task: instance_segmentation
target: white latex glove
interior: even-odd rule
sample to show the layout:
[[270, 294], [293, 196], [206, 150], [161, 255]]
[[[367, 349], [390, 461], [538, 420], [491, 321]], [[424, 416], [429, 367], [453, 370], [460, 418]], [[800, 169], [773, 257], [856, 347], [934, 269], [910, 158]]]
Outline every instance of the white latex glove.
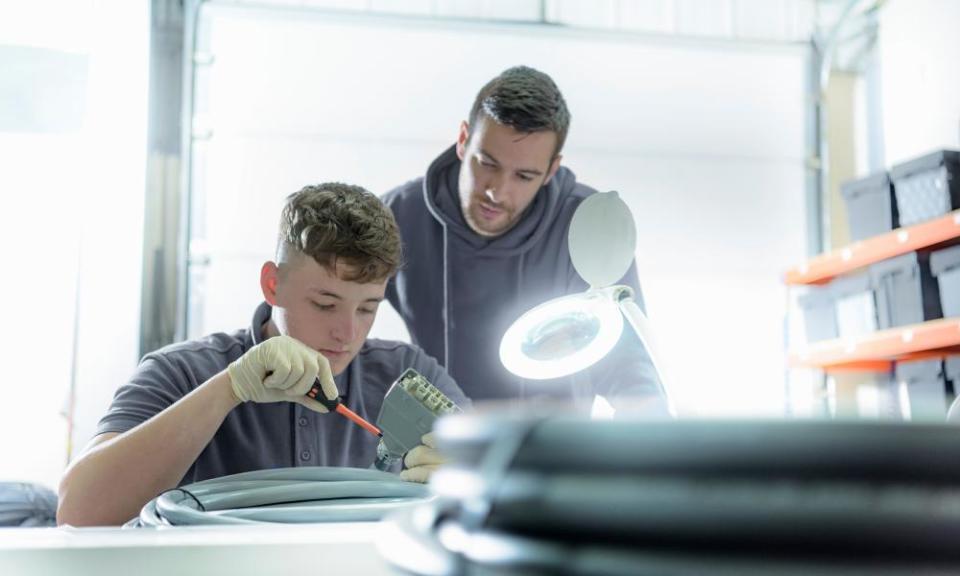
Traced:
[[436, 448], [433, 432], [422, 436], [420, 444], [409, 451], [404, 457], [404, 465], [405, 469], [400, 472], [400, 478], [407, 481], [413, 482], [426, 483], [433, 471], [447, 461]]
[[323, 355], [291, 337], [282, 335], [270, 338], [247, 351], [243, 356], [229, 365], [228, 370], [234, 395], [242, 402], [252, 401], [262, 403], [285, 401], [297, 402], [312, 410], [323, 413], [329, 412], [321, 403], [305, 396], [318, 377], [320, 381], [323, 394], [329, 399], [335, 399], [339, 395], [327, 360]]

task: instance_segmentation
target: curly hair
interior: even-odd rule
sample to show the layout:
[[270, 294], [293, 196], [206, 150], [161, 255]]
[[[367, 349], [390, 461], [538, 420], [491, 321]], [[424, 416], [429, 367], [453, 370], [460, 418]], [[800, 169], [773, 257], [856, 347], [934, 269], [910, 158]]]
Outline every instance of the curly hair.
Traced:
[[344, 280], [362, 283], [383, 281], [395, 274], [401, 263], [401, 245], [398, 227], [391, 211], [372, 193], [359, 186], [334, 182], [308, 186], [288, 197], [281, 217], [279, 251], [292, 250], [309, 256], [329, 270], [335, 270], [338, 259], [349, 266], [348, 277], [340, 276]]
[[475, 127], [482, 113], [499, 124], [508, 126], [523, 134], [544, 131], [556, 132], [557, 140], [553, 156], [558, 155], [562, 149], [568, 134], [571, 116], [562, 93], [549, 75], [527, 66], [516, 66], [506, 70], [486, 84], [478, 93], [472, 106], [469, 118], [470, 127]]

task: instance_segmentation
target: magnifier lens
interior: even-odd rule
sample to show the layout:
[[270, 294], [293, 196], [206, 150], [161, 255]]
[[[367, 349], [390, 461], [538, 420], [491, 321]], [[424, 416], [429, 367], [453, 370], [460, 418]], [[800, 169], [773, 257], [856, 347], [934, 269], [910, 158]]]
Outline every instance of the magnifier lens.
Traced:
[[550, 301], [529, 311], [519, 318], [506, 332], [501, 342], [500, 357], [505, 367], [514, 374], [529, 379], [549, 379], [568, 375], [588, 367], [606, 355], [615, 346], [623, 328], [623, 319], [611, 292], [604, 290], [570, 295]]
[[595, 340], [600, 331], [600, 321], [594, 314], [577, 311], [571, 311], [560, 317], [548, 319], [540, 324], [531, 328], [521, 344], [524, 355], [530, 358], [543, 361], [563, 358], [585, 348]]

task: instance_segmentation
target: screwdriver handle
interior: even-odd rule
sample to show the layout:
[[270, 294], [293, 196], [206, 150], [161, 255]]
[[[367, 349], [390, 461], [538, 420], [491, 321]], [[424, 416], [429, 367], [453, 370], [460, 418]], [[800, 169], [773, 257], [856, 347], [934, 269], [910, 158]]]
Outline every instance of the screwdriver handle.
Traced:
[[329, 411], [338, 413], [377, 437], [382, 437], [383, 435], [380, 429], [367, 421], [341, 403], [339, 397], [335, 399], [328, 399], [323, 392], [319, 379], [317, 379], [311, 388], [306, 394], [306, 396], [322, 404]]
[[316, 379], [312, 387], [306, 394], [306, 396], [320, 403], [331, 412], [335, 411], [338, 405], [340, 404], [339, 397], [334, 399], [328, 399], [323, 392], [321, 384], [319, 379]]

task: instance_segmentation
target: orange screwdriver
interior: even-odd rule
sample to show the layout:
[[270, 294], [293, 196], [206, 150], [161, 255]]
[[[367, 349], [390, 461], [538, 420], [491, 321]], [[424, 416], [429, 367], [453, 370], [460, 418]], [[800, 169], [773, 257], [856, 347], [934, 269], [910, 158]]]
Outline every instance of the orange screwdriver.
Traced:
[[323, 394], [320, 381], [317, 379], [311, 389], [307, 392], [306, 396], [317, 401], [327, 408], [330, 412], [336, 412], [378, 437], [383, 437], [382, 432], [375, 426], [348, 408], [340, 402], [339, 397], [335, 399], [329, 399]]

